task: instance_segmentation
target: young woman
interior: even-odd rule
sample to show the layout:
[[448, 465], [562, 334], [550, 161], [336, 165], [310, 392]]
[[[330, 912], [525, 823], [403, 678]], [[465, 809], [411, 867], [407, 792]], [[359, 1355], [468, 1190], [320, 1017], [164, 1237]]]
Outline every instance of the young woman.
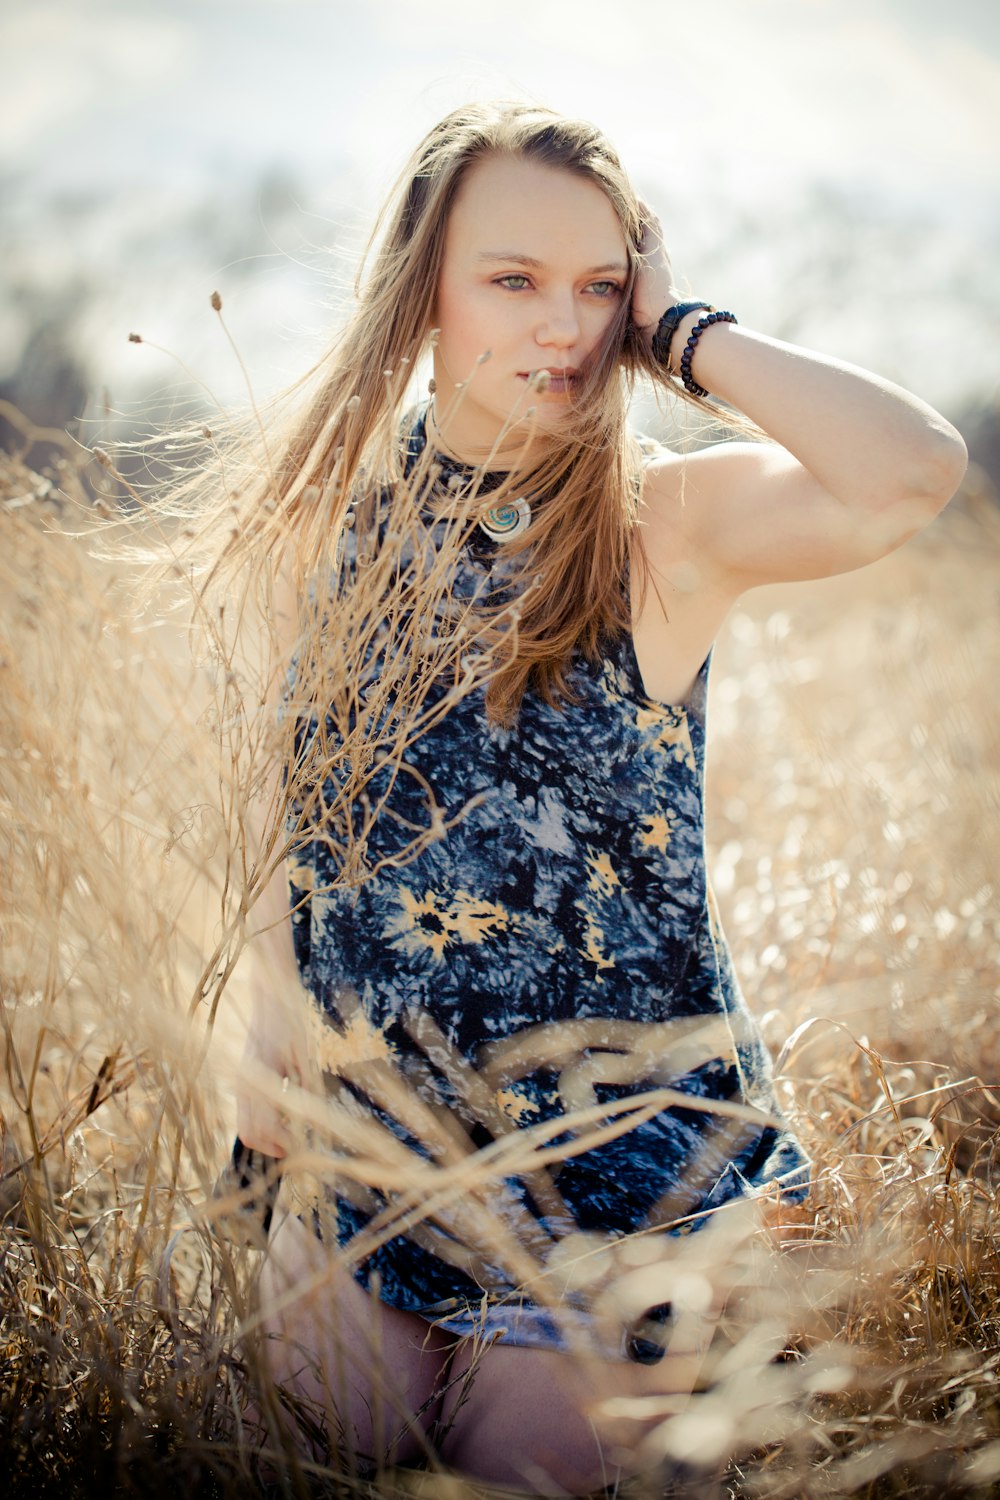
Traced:
[[[282, 1157], [290, 1138], [270, 1079], [308, 1086], [317, 1069], [304, 1011], [288, 1000], [299, 976], [357, 1064], [323, 1062], [346, 1132], [361, 1108], [417, 1162], [474, 1162], [529, 1137], [555, 1152], [469, 1189], [505, 1242], [493, 1256], [455, 1205], [369, 1191], [348, 1168], [339, 1174], [327, 1215], [286, 1215], [272, 1233], [260, 1289], [269, 1366], [281, 1389], [318, 1413], [310, 1452], [339, 1446], [370, 1463], [416, 1459], [439, 1439], [440, 1458], [473, 1477], [514, 1487], [578, 1494], [614, 1481], [629, 1463], [593, 1407], [595, 1398], [659, 1390], [655, 1350], [622, 1327], [617, 1343], [584, 1298], [545, 1293], [544, 1272], [566, 1238], [696, 1226], [732, 1199], [805, 1191], [807, 1162], [778, 1114], [762, 1046], [737, 987], [705, 873], [702, 804], [705, 693], [711, 647], [734, 600], [754, 585], [854, 570], [899, 545], [946, 505], [966, 466], [961, 437], [922, 401], [872, 374], [766, 337], [678, 291], [656, 217], [636, 196], [611, 147], [594, 128], [535, 108], [474, 106], [451, 114], [420, 145], [388, 210], [383, 238], [347, 329], [320, 372], [321, 390], [268, 474], [257, 538], [291, 537], [280, 615], [295, 658], [281, 716], [295, 731], [284, 769], [290, 833], [291, 920], [283, 872], [261, 896], [262, 954], [238, 1124], [243, 1151]], [[634, 440], [626, 425], [629, 392], [638, 375], [711, 411], [722, 401], [744, 436], [683, 456]], [[412, 372], [430, 353], [432, 400], [409, 409]], [[591, 1337], [585, 1376], [574, 1352]]]

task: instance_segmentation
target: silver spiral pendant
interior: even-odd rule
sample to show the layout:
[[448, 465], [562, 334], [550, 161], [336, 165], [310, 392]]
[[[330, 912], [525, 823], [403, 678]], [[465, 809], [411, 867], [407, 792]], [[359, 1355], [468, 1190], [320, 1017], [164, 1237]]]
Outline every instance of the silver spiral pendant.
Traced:
[[481, 530], [492, 539], [498, 541], [506, 541], [521, 535], [528, 528], [531, 518], [531, 510], [528, 501], [522, 496], [502, 505], [487, 510], [479, 519], [478, 524]]

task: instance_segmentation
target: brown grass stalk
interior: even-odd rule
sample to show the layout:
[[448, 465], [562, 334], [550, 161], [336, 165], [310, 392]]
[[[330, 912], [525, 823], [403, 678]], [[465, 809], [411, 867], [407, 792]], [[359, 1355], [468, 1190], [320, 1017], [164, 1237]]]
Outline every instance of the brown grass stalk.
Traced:
[[[515, 1169], [543, 1176], [557, 1156], [542, 1132], [501, 1132], [488, 1152], [473, 1152], [462, 1129], [422, 1116], [427, 1160], [325, 1098], [286, 1097], [302, 1141], [282, 1189], [283, 1204], [322, 1203], [331, 1163], [381, 1210], [354, 1256], [406, 1223], [419, 1235], [456, 1224], [469, 1254], [495, 1253], [556, 1310], [569, 1289], [586, 1294], [608, 1328], [671, 1296], [678, 1313], [666, 1336], [674, 1389], [610, 1411], [625, 1443], [641, 1444], [658, 1476], [625, 1486], [638, 1497], [988, 1496], [1000, 1481], [1000, 1229], [996, 1199], [1000, 1077], [995, 988], [1000, 956], [995, 835], [1000, 718], [989, 684], [1000, 666], [995, 597], [1000, 517], [973, 485], [928, 535], [861, 576], [751, 596], [737, 610], [714, 663], [709, 786], [710, 834], [721, 910], [742, 980], [780, 1058], [780, 1095], [819, 1166], [808, 1206], [773, 1205], [766, 1238], [738, 1208], [689, 1237], [638, 1236], [614, 1249], [581, 1234], [549, 1262], [529, 1237], [510, 1236], [495, 1208], [499, 1179]], [[346, 1454], [314, 1465], [279, 1445], [262, 1480], [258, 1434], [244, 1415], [255, 1382], [253, 1281], [260, 1254], [229, 1235], [238, 1199], [211, 1199], [232, 1131], [232, 1089], [246, 1007], [245, 956], [257, 894], [285, 853], [284, 806], [307, 801], [319, 765], [344, 749], [322, 733], [283, 802], [261, 770], [282, 748], [262, 711], [284, 667], [267, 634], [267, 580], [251, 580], [221, 608], [211, 586], [197, 594], [195, 653], [181, 610], [136, 612], [128, 564], [96, 560], [75, 533], [87, 498], [71, 465], [47, 483], [12, 456], [0, 472], [0, 751], [3, 1080], [0, 1457], [9, 1495], [168, 1494], [243, 1496], [266, 1480], [282, 1494], [415, 1495], [451, 1500], [473, 1489], [436, 1466], [360, 1479]], [[412, 742], [473, 681], [485, 681], [510, 645], [517, 620], [488, 624], [447, 599], [447, 558], [423, 568], [415, 550], [372, 561], [371, 600], [403, 557], [402, 586], [438, 600], [436, 640], [403, 606], [390, 622], [399, 666], [395, 695], [363, 701], [353, 669], [386, 623], [372, 604], [312, 669], [345, 734], [355, 773], [324, 813], [347, 882], [365, 878], [365, 837]], [[412, 854], [448, 829], [431, 796], [426, 826], [413, 829]], [[188, 545], [177, 523], [175, 594], [191, 596]], [[626, 1127], [587, 1109], [585, 1074], [579, 1074], [579, 1129]], [[418, 1108], [389, 1068], [377, 1080], [398, 1111]], [[112, 464], [92, 479], [112, 512], [122, 503]], [[470, 510], [454, 495], [449, 548], [462, 545]], [[489, 1102], [466, 1078], [469, 1116], [487, 1120]], [[257, 849], [248, 832], [262, 803], [268, 832]], [[376, 755], [365, 757], [363, 727], [378, 724]], [[264, 1412], [284, 1398], [264, 1387]]]

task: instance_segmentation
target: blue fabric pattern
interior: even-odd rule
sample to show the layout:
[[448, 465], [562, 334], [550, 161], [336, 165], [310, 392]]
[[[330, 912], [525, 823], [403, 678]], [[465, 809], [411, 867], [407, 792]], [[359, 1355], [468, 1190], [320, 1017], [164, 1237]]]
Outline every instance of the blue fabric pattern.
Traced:
[[[719, 1204], [778, 1184], [798, 1198], [807, 1190], [808, 1163], [778, 1114], [767, 1055], [739, 989], [708, 884], [704, 844], [705, 662], [686, 706], [651, 701], [644, 690], [631, 637], [606, 641], [600, 662], [574, 661], [570, 678], [577, 702], [554, 709], [529, 690], [514, 729], [490, 727], [480, 691], [471, 693], [414, 745], [407, 760], [433, 788], [447, 818], [475, 803], [447, 834], [406, 865], [387, 863], [355, 890], [337, 887], [338, 869], [325, 841], [305, 836], [289, 863], [295, 949], [305, 986], [341, 1030], [364, 1020], [426, 1100], [449, 1106], [476, 1147], [504, 1132], [560, 1120], [575, 1108], [610, 1105], [660, 1087], [679, 1090], [692, 1105], [660, 1107], [625, 1131], [538, 1174], [504, 1183], [512, 1224], [531, 1224], [535, 1252], [577, 1228], [619, 1236], [653, 1224], [677, 1231]], [[365, 1286], [376, 1271], [380, 1297], [464, 1333], [478, 1326], [518, 1343], [558, 1346], [562, 1336], [548, 1313], [522, 1294], [505, 1267], [456, 1256], [448, 1229], [425, 1225], [420, 1234], [397, 1234], [357, 1268]], [[428, 817], [419, 778], [403, 777], [369, 839], [370, 860], [391, 859]], [[503, 579], [502, 545], [482, 535], [464, 552], [457, 586], [483, 597]], [[348, 1194], [336, 1198], [338, 1237], [345, 1245], [382, 1205]], [[427, 1148], [380, 1104], [371, 1090], [376, 1116], [417, 1151]], [[471, 1068], [490, 1096], [487, 1109], [456, 1081], [457, 1071]], [[735, 1116], [696, 1108], [701, 1101], [735, 1103], [757, 1112]], [[426, 442], [420, 419], [408, 439], [411, 463]], [[340, 1091], [362, 1099], [367, 1091], [356, 1073]], [[442, 480], [469, 472], [444, 458]], [[572, 1124], [554, 1139], [572, 1143]]]

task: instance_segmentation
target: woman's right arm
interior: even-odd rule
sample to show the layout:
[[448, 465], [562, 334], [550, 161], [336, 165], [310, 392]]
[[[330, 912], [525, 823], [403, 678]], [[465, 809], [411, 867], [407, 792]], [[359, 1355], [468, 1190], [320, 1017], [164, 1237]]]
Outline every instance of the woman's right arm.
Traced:
[[[311, 1087], [313, 1068], [310, 1045], [311, 1000], [301, 982], [293, 945], [285, 860], [279, 860], [253, 903], [250, 915], [252, 935], [249, 948], [251, 1001], [247, 1038], [237, 1085], [237, 1134], [246, 1147], [276, 1157], [287, 1155], [292, 1143], [287, 1117], [288, 1087]], [[290, 659], [297, 635], [298, 609], [295, 592], [281, 577], [275, 582], [272, 624], [281, 663]], [[263, 797], [250, 809], [249, 828], [255, 862], [265, 859], [267, 806], [280, 805], [280, 793], [272, 798]], [[277, 688], [267, 706], [270, 713], [277, 713]], [[280, 766], [273, 771], [276, 781], [281, 775]]]
[[251, 1003], [247, 1037], [237, 1085], [237, 1134], [246, 1147], [277, 1158], [287, 1154], [291, 1146], [285, 1091], [286, 1087], [309, 1087], [312, 1071], [309, 1036], [311, 1000], [302, 985], [293, 949], [287, 879], [282, 861], [253, 905], [251, 917], [254, 932], [250, 946], [251, 974]]

